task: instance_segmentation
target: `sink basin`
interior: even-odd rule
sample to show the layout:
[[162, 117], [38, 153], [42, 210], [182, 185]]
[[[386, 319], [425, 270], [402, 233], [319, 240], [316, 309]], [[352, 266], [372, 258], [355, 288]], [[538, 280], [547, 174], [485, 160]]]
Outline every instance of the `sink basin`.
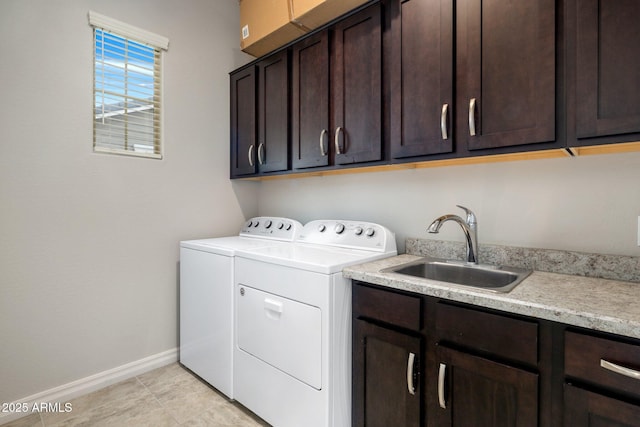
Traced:
[[471, 264], [459, 261], [430, 258], [424, 258], [417, 261], [383, 270], [383, 272], [391, 272], [421, 278], [463, 285], [498, 292], [509, 292], [530, 274], [532, 270], [526, 270], [518, 268], [478, 264]]

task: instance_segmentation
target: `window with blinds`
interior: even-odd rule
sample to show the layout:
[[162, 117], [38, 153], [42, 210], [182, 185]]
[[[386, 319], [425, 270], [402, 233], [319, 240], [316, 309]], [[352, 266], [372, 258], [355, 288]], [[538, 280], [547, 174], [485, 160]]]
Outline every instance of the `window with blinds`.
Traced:
[[94, 31], [94, 151], [157, 158], [162, 158], [161, 133], [161, 58], [162, 48], [148, 41], [160, 40], [165, 50], [168, 43], [166, 39], [97, 14], [90, 12], [89, 19]]

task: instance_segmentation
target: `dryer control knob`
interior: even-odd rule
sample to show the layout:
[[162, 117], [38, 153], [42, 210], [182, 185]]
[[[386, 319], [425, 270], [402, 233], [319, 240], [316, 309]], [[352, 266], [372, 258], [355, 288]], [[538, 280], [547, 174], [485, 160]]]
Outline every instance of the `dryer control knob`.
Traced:
[[271, 220], [267, 220], [265, 223], [265, 228], [269, 229], [272, 225], [272, 221]]
[[292, 226], [291, 222], [290, 224], [289, 222], [286, 226], [286, 230], [288, 231], [291, 230]]
[[375, 234], [375, 230], [372, 228], [367, 228], [365, 232], [366, 236], [369, 237], [373, 237]]
[[284, 223], [280, 222], [277, 224], [277, 228], [280, 230], [282, 230], [284, 227]]
[[335, 226], [334, 230], [336, 233], [337, 234], [341, 234], [344, 232], [345, 228], [344, 224], [339, 223]]
[[356, 227], [354, 232], [355, 234], [355, 235], [359, 236], [363, 234], [363, 230], [364, 231], [362, 227]]
[[253, 226], [256, 227], [258, 227], [260, 223], [259, 221], [256, 221]]
[[322, 233], [323, 232], [326, 230], [326, 225], [322, 224], [321, 223], [318, 227], [318, 231]]

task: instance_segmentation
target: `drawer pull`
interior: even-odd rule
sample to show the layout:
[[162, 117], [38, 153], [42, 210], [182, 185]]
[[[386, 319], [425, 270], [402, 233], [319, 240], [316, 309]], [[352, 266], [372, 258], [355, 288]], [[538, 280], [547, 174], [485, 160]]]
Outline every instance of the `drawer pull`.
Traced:
[[600, 359], [600, 366], [603, 368], [618, 374], [631, 378], [640, 380], [640, 371], [635, 370], [618, 365], [603, 359]]
[[439, 405], [442, 409], [446, 409], [446, 403], [444, 393], [444, 388], [446, 369], [446, 364], [440, 363], [439, 367], [438, 382], [438, 399]]
[[414, 364], [415, 354], [411, 352], [410, 352], [408, 357], [407, 368], [407, 385], [408, 391], [411, 395], [415, 395], [414, 376]]

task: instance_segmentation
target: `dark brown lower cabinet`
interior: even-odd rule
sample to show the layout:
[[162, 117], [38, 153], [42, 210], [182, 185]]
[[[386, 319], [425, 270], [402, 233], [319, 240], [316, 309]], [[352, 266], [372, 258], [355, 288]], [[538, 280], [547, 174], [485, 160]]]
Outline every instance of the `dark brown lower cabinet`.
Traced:
[[354, 347], [353, 351], [354, 369], [354, 395], [362, 396], [354, 401], [353, 415], [353, 425], [357, 427], [385, 427], [396, 426], [417, 427], [421, 425], [422, 390], [420, 370], [423, 364], [421, 358], [422, 339], [416, 336], [379, 326], [360, 319], [354, 319]]
[[357, 282], [353, 283], [353, 425], [357, 427], [453, 426], [469, 427], [640, 427], [640, 340], [576, 327], [428, 296]]
[[438, 410], [432, 414], [437, 426], [515, 427], [538, 427], [538, 374], [438, 345], [436, 352], [437, 359]]
[[629, 403], [592, 392], [567, 384], [565, 388], [565, 426], [570, 427], [636, 427], [640, 425], [640, 406]]

